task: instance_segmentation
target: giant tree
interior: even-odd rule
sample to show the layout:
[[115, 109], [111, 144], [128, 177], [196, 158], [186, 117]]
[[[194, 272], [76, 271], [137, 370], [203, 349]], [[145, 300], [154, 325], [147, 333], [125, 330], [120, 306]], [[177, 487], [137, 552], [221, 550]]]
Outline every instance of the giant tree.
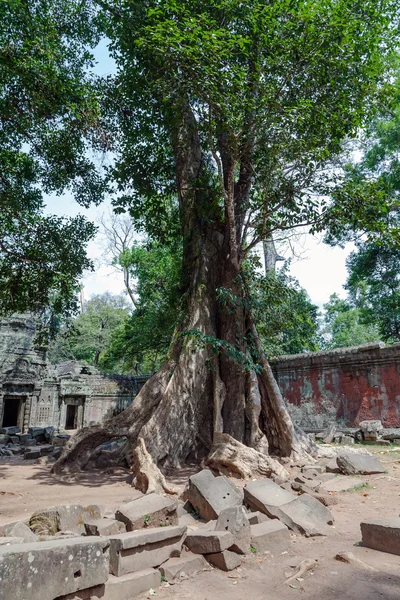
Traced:
[[[166, 234], [176, 198], [183, 245], [183, 285], [184, 315], [176, 327], [166, 363], [146, 385], [129, 409], [103, 426], [78, 433], [56, 465], [56, 470], [72, 464], [84, 466], [94, 445], [116, 436], [127, 435], [132, 445], [135, 472], [144, 489], [148, 487], [150, 474], [158, 473], [158, 466], [179, 465], [189, 459], [205, 457], [212, 447], [235, 440], [262, 452], [283, 456], [314, 450], [303, 434], [295, 430], [262, 349], [255, 324], [245, 265], [254, 246], [277, 232], [318, 222], [327, 207], [321, 194], [329, 192], [329, 162], [340, 150], [343, 139], [355, 132], [374, 103], [374, 95], [391, 43], [391, 19], [396, 3], [389, 0], [357, 2], [353, 0], [218, 0], [114, 1], [101, 0], [107, 32], [119, 72], [110, 82], [108, 117], [117, 142], [116, 161], [109, 174], [120, 192], [114, 203], [118, 211], [128, 211], [135, 222], [153, 237]], [[235, 457], [224, 455], [231, 469], [235, 469]]]

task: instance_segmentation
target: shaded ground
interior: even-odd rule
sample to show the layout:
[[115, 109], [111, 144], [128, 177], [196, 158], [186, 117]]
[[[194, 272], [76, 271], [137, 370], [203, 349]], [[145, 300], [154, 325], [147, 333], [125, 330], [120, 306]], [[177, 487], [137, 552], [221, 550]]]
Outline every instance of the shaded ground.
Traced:
[[[282, 555], [256, 554], [244, 558], [242, 566], [229, 574], [213, 569], [173, 585], [163, 584], [156, 594], [159, 599], [190, 600], [283, 600], [294, 598], [312, 600], [400, 600], [400, 556], [373, 551], [356, 545], [360, 540], [360, 522], [365, 519], [378, 519], [400, 515], [400, 450], [377, 455], [387, 470], [387, 474], [353, 478], [355, 491], [336, 494], [338, 504], [330, 507], [335, 519], [335, 532], [331, 537], [307, 538], [293, 535], [289, 552]], [[54, 478], [49, 472], [49, 467], [2, 459], [0, 463], [0, 524], [26, 517], [38, 508], [61, 503], [104, 504], [114, 508], [127, 499], [136, 497], [140, 494], [129, 486], [129, 473], [119, 470], [83, 474], [73, 479]], [[285, 583], [285, 573], [294, 572], [289, 563], [298, 562], [306, 557], [319, 561], [312, 574], [305, 574], [303, 581], [293, 581], [291, 587]], [[333, 556], [342, 551], [351, 551], [355, 556], [377, 570], [367, 571], [335, 560]], [[183, 472], [172, 474], [168, 480], [182, 488], [192, 470], [188, 469]], [[369, 487], [359, 487], [364, 480]], [[138, 597], [143, 600], [148, 594]]]

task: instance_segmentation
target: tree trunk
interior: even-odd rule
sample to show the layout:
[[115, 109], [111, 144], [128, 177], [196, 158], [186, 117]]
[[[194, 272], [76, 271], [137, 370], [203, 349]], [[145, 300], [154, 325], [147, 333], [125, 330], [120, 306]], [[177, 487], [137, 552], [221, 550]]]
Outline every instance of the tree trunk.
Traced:
[[[134, 477], [141, 490], [165, 487], [159, 468], [180, 466], [188, 461], [205, 459], [218, 439], [218, 451], [212, 455], [222, 456], [221, 439], [234, 440], [243, 445], [237, 473], [247, 472], [243, 463], [247, 446], [252, 448], [249, 465], [267, 453], [283, 457], [312, 450], [304, 435], [296, 432], [269, 365], [263, 354], [256, 330], [247, 306], [238, 261], [231, 258], [232, 230], [214, 212], [215, 200], [211, 191], [196, 184], [202, 172], [203, 160], [194, 115], [183, 106], [182, 123], [174, 138], [184, 254], [183, 267], [186, 278], [186, 316], [178, 326], [172, 341], [168, 359], [159, 372], [148, 381], [129, 408], [104, 425], [81, 430], [69, 441], [63, 454], [54, 466], [54, 471], [86, 467], [93, 449], [105, 440], [125, 436], [129, 439], [127, 459], [134, 467]], [[245, 369], [246, 357], [257, 352], [260, 369], [257, 373]], [[283, 467], [271, 459], [263, 468], [281, 475]], [[229, 464], [234, 466], [235, 456], [229, 458]], [[222, 297], [217, 294], [222, 288], [224, 292]], [[214, 458], [213, 469], [218, 467]], [[253, 349], [248, 345], [251, 337]]]

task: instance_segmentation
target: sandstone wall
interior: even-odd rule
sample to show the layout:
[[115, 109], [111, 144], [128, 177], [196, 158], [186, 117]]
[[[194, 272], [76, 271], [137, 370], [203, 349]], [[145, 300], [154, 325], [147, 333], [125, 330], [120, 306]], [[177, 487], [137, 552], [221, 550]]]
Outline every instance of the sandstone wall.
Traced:
[[351, 348], [340, 349], [324, 353], [311, 353], [299, 355], [284, 356], [273, 362], [273, 370], [280, 388], [289, 406], [290, 411], [295, 421], [304, 427], [320, 427], [335, 419], [350, 427], [358, 425], [360, 421], [368, 419], [380, 419], [385, 427], [400, 427], [400, 343], [387, 348], [382, 342]]

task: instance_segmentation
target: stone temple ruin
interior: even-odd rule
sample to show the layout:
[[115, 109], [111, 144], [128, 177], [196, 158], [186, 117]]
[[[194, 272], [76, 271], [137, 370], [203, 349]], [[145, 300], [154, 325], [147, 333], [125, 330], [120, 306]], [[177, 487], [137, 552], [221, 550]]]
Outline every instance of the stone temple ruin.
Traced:
[[28, 315], [19, 315], [0, 320], [0, 428], [18, 427], [23, 433], [34, 426], [43, 428], [52, 426], [58, 431], [75, 430], [88, 425], [97, 424], [125, 409], [131, 402], [146, 379], [118, 376], [106, 376], [87, 364], [74, 361], [65, 362], [54, 366], [48, 362], [46, 348], [35, 346], [35, 319]]

